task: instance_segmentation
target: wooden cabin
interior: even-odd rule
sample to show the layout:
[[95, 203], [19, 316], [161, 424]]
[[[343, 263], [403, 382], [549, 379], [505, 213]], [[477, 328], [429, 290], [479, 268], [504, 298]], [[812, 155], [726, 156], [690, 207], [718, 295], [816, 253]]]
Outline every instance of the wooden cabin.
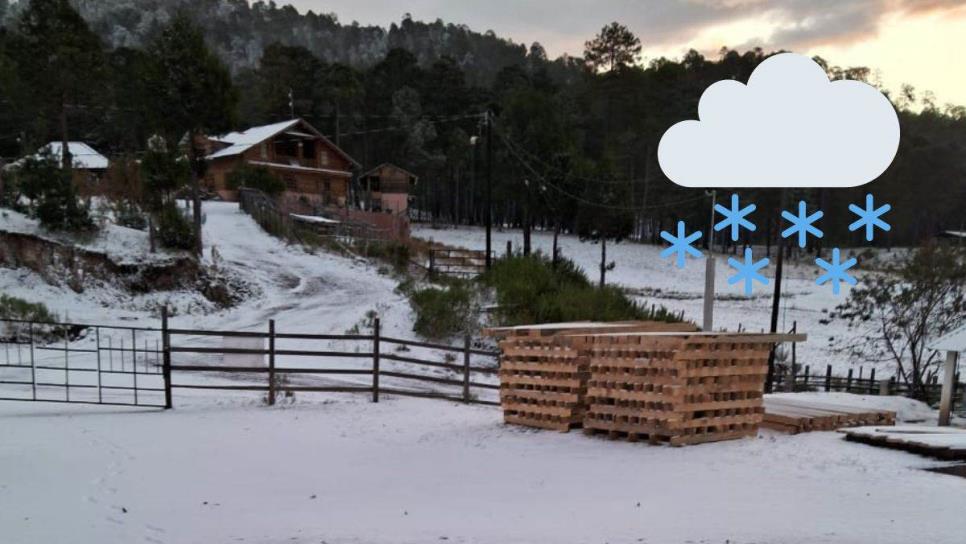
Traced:
[[205, 180], [209, 190], [216, 192], [225, 200], [237, 200], [237, 192], [227, 186], [227, 175], [243, 164], [253, 167], [264, 167], [284, 181], [286, 188], [285, 197], [290, 200], [295, 199], [310, 207], [343, 207], [347, 205], [352, 172], [359, 165], [352, 158], [303, 119], [292, 119], [286, 121], [216, 136], [209, 136], [206, 141], [208, 168]]
[[[109, 167], [109, 159], [84, 142], [70, 141], [67, 148], [71, 158], [71, 178], [74, 185], [80, 194], [85, 195], [99, 194], [103, 191], [102, 182]], [[60, 165], [62, 160], [63, 146], [61, 141], [54, 141], [43, 146], [32, 157], [38, 159], [46, 157]], [[4, 171], [9, 175], [19, 168], [25, 161], [26, 157], [4, 166]]]
[[391, 212], [397, 214], [405, 212], [408, 208], [410, 193], [418, 181], [418, 176], [398, 166], [388, 163], [383, 163], [360, 176], [360, 188], [362, 196], [363, 206], [366, 210]]

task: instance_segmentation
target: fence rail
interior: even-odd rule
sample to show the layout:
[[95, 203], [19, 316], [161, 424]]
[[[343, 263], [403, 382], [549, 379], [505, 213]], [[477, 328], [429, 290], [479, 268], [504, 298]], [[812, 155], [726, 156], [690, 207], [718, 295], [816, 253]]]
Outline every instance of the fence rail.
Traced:
[[[826, 365], [824, 374], [813, 374], [811, 367], [806, 365], [800, 374], [797, 367], [793, 373], [791, 366], [786, 373], [779, 373], [775, 376], [774, 391], [809, 391], [846, 392], [873, 395], [892, 395], [915, 396], [916, 387], [892, 376], [887, 379], [876, 379], [876, 371], [873, 367], [867, 375], [861, 370], [857, 376], [851, 368], [845, 376], [832, 375], [832, 365]], [[926, 383], [922, 384], [922, 390], [926, 396], [925, 400], [931, 403], [939, 400], [943, 388], [937, 377], [934, 377]], [[960, 373], [956, 373], [954, 380], [953, 403], [957, 401], [966, 402], [966, 383], [961, 382]]]
[[[160, 328], [36, 322], [9, 320], [0, 337], [6, 357], [0, 365], [0, 400], [27, 400], [144, 406], [172, 408], [177, 390], [245, 391], [266, 393], [266, 403], [274, 405], [278, 396], [300, 392], [367, 393], [377, 403], [381, 393], [493, 405], [499, 402], [482, 397], [499, 389], [498, 384], [485, 382], [497, 373], [497, 351], [474, 348], [467, 334], [461, 347], [382, 336], [380, 319], [374, 318], [372, 334], [315, 334], [276, 331], [273, 319], [265, 331], [206, 330], [169, 327], [167, 311], [163, 308]], [[352, 344], [351, 348], [313, 345], [320, 342]], [[39, 353], [57, 354], [57, 363], [43, 357]], [[64, 338], [59, 344], [51, 340], [51, 331]], [[43, 394], [51, 387], [61, 392], [57, 395]], [[393, 380], [387, 387], [380, 383], [381, 377]], [[88, 391], [97, 395], [80, 396], [76, 391]], [[407, 353], [413, 350], [432, 350], [428, 353]], [[327, 367], [322, 360], [338, 362]], [[120, 392], [128, 392], [128, 397], [118, 398]], [[423, 384], [422, 389], [406, 384]], [[487, 364], [472, 361], [482, 358]]]

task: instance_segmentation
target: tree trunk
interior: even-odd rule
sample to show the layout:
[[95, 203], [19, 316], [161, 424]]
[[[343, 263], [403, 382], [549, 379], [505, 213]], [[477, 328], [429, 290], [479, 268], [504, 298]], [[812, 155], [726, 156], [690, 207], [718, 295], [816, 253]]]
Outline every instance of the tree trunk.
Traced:
[[201, 202], [200, 191], [200, 176], [198, 170], [198, 161], [196, 143], [197, 131], [192, 131], [189, 135], [189, 158], [191, 163], [192, 187], [193, 220], [195, 235], [195, 252], [200, 257], [203, 251], [202, 228]]

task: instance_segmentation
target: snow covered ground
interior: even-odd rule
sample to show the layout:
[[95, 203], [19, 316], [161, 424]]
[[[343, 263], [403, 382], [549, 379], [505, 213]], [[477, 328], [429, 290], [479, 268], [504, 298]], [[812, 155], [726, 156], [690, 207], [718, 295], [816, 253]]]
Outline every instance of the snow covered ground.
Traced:
[[[99, 407], [0, 402], [0, 530], [4, 544], [124, 542], [177, 543], [244, 542], [267, 543], [612, 543], [723, 542], [740, 543], [962, 543], [966, 480], [921, 470], [939, 463], [914, 455], [847, 442], [834, 431], [791, 436], [763, 430], [757, 439], [675, 448], [504, 426], [498, 409], [418, 399], [387, 398], [375, 405], [362, 396], [342, 396], [270, 409], [245, 401], [191, 397], [169, 412]], [[876, 403], [912, 402], [869, 397]]]
[[[864, 365], [867, 376], [871, 364], [852, 362], [830, 348], [830, 342], [846, 341], [855, 333], [848, 330], [843, 322], [821, 323], [838, 304], [845, 300], [851, 288], [843, 283], [841, 295], [834, 295], [830, 285], [818, 286], [814, 283], [820, 270], [812, 261], [797, 262], [785, 262], [783, 278], [783, 301], [779, 316], [779, 329], [788, 331], [796, 321], [799, 331], [808, 334], [809, 340], [798, 347], [798, 363], [811, 366], [811, 374], [824, 373], [826, 364], [832, 364], [835, 373], [844, 375], [851, 365], [858, 376], [858, 365]], [[607, 260], [616, 262], [616, 268], [607, 274], [608, 283], [621, 285], [630, 289], [642, 302], [662, 304], [672, 310], [685, 312], [685, 317], [701, 325], [702, 319], [705, 263], [703, 259], [689, 259], [684, 269], [675, 268], [673, 259], [663, 259], [658, 255], [664, 247], [628, 242], [607, 246]], [[713, 320], [716, 329], [761, 331], [769, 329], [773, 286], [756, 285], [752, 297], [745, 297], [742, 284], [728, 285], [728, 278], [733, 272], [726, 261], [730, 255], [716, 254], [716, 301]], [[412, 230], [413, 236], [469, 249], [485, 249], [485, 230], [478, 228], [434, 229], [424, 225], [416, 225]], [[559, 244], [563, 255], [572, 260], [595, 282], [599, 275], [600, 245], [582, 241], [574, 236], [561, 235]], [[508, 240], [516, 250], [522, 247], [522, 233], [517, 230], [493, 231], [493, 248], [499, 253], [504, 252]], [[552, 248], [552, 233], [534, 232], [532, 238], [533, 247], [549, 255]], [[890, 362], [879, 365], [879, 375], [889, 376], [894, 371]], [[770, 281], [774, 282], [774, 265], [762, 271]]]
[[[172, 326], [191, 328], [265, 329], [269, 318], [274, 318], [280, 331], [296, 332], [341, 333], [361, 322], [370, 310], [382, 313], [387, 335], [408, 332], [410, 310], [406, 298], [394, 292], [397, 282], [380, 273], [375, 265], [329, 253], [311, 254], [265, 233], [250, 217], [239, 210], [237, 203], [205, 202], [203, 207], [206, 218], [203, 231], [205, 263], [213, 264], [212, 247], [217, 251], [219, 265], [254, 286], [255, 295], [238, 306], [221, 311], [195, 291], [158, 292], [139, 295], [121, 292], [109, 285], [95, 285], [78, 294], [65, 286], [52, 286], [30, 270], [0, 269], [0, 291], [32, 301], [45, 303], [56, 315], [87, 323], [159, 326], [158, 308], [165, 302], [175, 311]], [[98, 238], [94, 248], [109, 248], [112, 255], [131, 255], [132, 247], [147, 255], [146, 236], [143, 232], [113, 227]], [[4, 211], [10, 216], [0, 219], [0, 229], [20, 230], [28, 220], [16, 213]]]

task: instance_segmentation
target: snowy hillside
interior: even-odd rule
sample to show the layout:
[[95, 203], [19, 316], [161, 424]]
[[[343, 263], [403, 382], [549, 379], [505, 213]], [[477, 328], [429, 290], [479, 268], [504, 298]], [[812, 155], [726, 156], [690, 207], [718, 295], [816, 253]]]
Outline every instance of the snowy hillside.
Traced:
[[[623, 285], [643, 302], [660, 304], [676, 311], [684, 311], [685, 318], [701, 324], [702, 316], [705, 265], [702, 259], [689, 259], [684, 269], [676, 268], [672, 259], [662, 259], [659, 254], [663, 247], [629, 242], [607, 245], [607, 260], [616, 262], [616, 268], [607, 274], [607, 283]], [[850, 287], [844, 284], [841, 295], [833, 295], [830, 285], [818, 286], [814, 283], [820, 269], [811, 262], [787, 262], [783, 276], [783, 300], [779, 316], [779, 329], [788, 331], [797, 320], [799, 331], [808, 334], [809, 340], [797, 348], [799, 364], [810, 365], [812, 373], [824, 373], [826, 364], [832, 364], [834, 373], [845, 374], [850, 366], [846, 356], [829, 349], [830, 341], [840, 341], [850, 334], [843, 322], [821, 323], [836, 306], [847, 297]], [[727, 262], [728, 255], [718, 254], [716, 268], [716, 298], [714, 324], [716, 329], [761, 331], [769, 329], [773, 285], [756, 285], [752, 298], [746, 297], [741, 284], [728, 285], [728, 276], [733, 272]], [[485, 231], [480, 228], [435, 229], [417, 225], [412, 230], [414, 236], [468, 249], [485, 249]], [[562, 235], [559, 242], [563, 256], [576, 262], [595, 282], [599, 274], [600, 246], [589, 242], [581, 242], [577, 237]], [[504, 252], [508, 240], [518, 250], [522, 245], [522, 232], [513, 230], [493, 231], [493, 249], [499, 253]], [[552, 233], [533, 232], [532, 245], [549, 256], [552, 248]], [[891, 363], [881, 363], [879, 370], [891, 376]], [[762, 272], [773, 282], [774, 267], [770, 266]], [[870, 364], [863, 362], [867, 373]], [[854, 365], [857, 376], [859, 362]]]
[[[135, 294], [122, 292], [108, 284], [92, 285], [79, 294], [64, 286], [53, 286], [27, 269], [12, 270], [0, 268], [0, 291], [32, 301], [42, 302], [56, 314], [76, 321], [103, 324], [133, 324], [155, 327], [159, 325], [158, 307], [167, 302], [175, 314], [173, 326], [236, 329], [265, 329], [269, 318], [275, 318], [278, 328], [294, 332], [341, 333], [363, 320], [368, 311], [374, 310], [384, 315], [383, 321], [393, 334], [408, 332], [409, 307], [404, 297], [395, 293], [396, 281], [379, 273], [375, 265], [329, 253], [310, 254], [296, 246], [288, 245], [264, 232], [250, 217], [239, 210], [236, 203], [206, 202], [203, 209], [207, 219], [204, 226], [205, 264], [216, 266], [250, 284], [253, 295], [238, 306], [221, 311], [196, 292], [188, 291]], [[94, 248], [107, 248], [112, 255], [128, 256], [147, 255], [146, 234], [119, 227], [104, 233], [92, 243]], [[11, 215], [2, 220], [4, 228], [30, 230], [29, 220]], [[212, 248], [220, 256], [215, 262]]]

